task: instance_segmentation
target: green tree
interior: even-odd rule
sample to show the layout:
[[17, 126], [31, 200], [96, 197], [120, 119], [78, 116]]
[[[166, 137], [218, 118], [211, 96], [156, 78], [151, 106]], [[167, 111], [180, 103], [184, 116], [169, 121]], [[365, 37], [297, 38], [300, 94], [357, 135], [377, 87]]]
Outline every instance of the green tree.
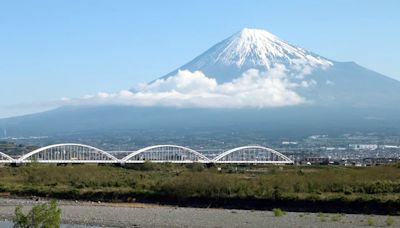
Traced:
[[27, 214], [23, 214], [21, 206], [17, 206], [15, 210], [15, 216], [13, 220], [15, 228], [55, 228], [60, 226], [61, 218], [61, 210], [57, 206], [56, 200], [52, 200], [50, 203], [45, 203], [34, 206]]

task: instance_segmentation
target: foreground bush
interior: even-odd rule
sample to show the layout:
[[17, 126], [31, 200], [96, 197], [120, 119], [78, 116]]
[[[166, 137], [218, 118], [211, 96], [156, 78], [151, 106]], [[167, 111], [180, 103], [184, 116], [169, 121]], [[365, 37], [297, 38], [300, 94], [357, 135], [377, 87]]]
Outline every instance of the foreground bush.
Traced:
[[285, 215], [285, 213], [282, 209], [278, 208], [275, 208], [272, 210], [274, 214], [276, 217], [280, 217], [284, 215]]
[[15, 216], [13, 220], [15, 228], [54, 228], [60, 226], [61, 216], [61, 210], [57, 206], [55, 199], [49, 203], [40, 204], [35, 206], [25, 215], [22, 211], [22, 207], [20, 206], [16, 207], [15, 212]]

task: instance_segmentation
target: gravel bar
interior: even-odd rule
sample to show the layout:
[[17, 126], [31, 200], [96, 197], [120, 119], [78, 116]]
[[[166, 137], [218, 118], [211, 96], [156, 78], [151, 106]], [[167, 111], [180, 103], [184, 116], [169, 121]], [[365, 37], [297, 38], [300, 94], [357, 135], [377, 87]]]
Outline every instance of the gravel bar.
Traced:
[[[91, 225], [105, 227], [222, 227], [322, 227], [326, 228], [333, 227], [365, 227], [369, 225], [384, 227], [389, 226], [385, 223], [389, 216], [375, 215], [343, 214], [329, 214], [288, 212], [284, 215], [280, 217], [276, 217], [271, 211], [261, 211], [218, 209], [191, 208], [162, 206], [150, 204], [126, 203], [111, 203], [66, 201], [60, 200], [58, 204], [62, 211], [62, 222], [68, 224]], [[34, 204], [46, 202], [46, 200], [38, 200], [15, 198], [0, 198], [0, 219], [11, 220], [13, 215], [16, 205], [23, 205], [26, 212]], [[394, 220], [393, 227], [400, 227], [400, 216], [391, 216], [390, 220]]]

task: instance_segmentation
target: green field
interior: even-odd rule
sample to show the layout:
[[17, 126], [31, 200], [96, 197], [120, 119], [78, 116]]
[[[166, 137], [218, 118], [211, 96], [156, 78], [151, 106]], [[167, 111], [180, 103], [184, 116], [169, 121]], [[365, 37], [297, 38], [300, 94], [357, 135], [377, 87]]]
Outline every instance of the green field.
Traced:
[[205, 167], [201, 164], [183, 165], [147, 163], [130, 167], [123, 167], [88, 165], [69, 165], [63, 166], [32, 164], [27, 166], [15, 167], [0, 167], [0, 193], [6, 195], [29, 196], [33, 195], [69, 199], [78, 199], [123, 202], [139, 201], [194, 206], [230, 207], [252, 209], [267, 209], [278, 207], [296, 211], [325, 211], [367, 213], [397, 214], [400, 210], [400, 165], [391, 165], [371, 167], [313, 166], [219, 166]]

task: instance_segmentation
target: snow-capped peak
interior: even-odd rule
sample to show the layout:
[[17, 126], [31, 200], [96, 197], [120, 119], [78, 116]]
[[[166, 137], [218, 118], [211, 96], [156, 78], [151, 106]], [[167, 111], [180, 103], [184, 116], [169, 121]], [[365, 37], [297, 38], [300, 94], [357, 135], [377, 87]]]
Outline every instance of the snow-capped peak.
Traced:
[[257, 29], [244, 28], [239, 32], [230, 37], [222, 43], [224, 47], [215, 60], [216, 62], [228, 65], [234, 64], [239, 68], [245, 66], [255, 65], [256, 66], [263, 66], [267, 69], [270, 69], [274, 64], [278, 63], [286, 65], [308, 65], [312, 67], [319, 67], [317, 66], [326, 67], [332, 65], [332, 62], [319, 56], [313, 54], [301, 48], [292, 45], [280, 39], [268, 31]]
[[306, 50], [287, 43], [271, 33], [260, 29], [255, 29], [245, 28], [230, 37], [215, 45], [205, 52], [193, 60], [163, 77], [166, 77], [177, 74], [178, 70], [200, 71], [211, 77], [215, 78], [219, 82], [228, 82], [235, 78], [239, 77], [245, 72], [250, 69], [256, 69], [262, 71], [268, 71], [276, 65], [283, 65], [288, 71], [289, 75], [303, 75], [308, 74], [315, 69], [326, 69], [334, 64], [327, 59], [312, 53]]

